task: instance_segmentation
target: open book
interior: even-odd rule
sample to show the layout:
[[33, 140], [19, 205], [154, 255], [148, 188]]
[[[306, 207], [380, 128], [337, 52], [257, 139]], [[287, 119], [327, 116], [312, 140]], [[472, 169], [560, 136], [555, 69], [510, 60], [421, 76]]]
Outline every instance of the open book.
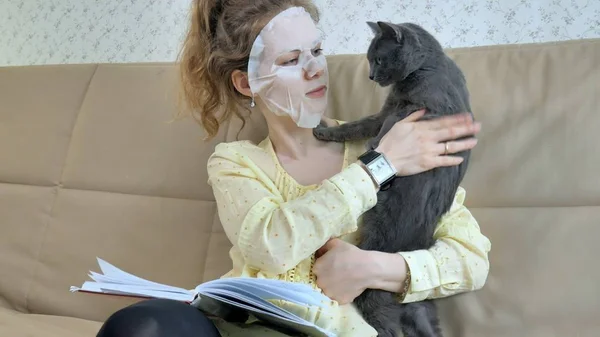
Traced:
[[85, 292], [146, 298], [159, 298], [170, 299], [185, 302], [201, 310], [210, 316], [217, 316], [229, 321], [243, 322], [247, 320], [250, 315], [259, 320], [269, 323], [283, 332], [290, 331], [302, 333], [312, 336], [336, 337], [336, 335], [321, 328], [276, 305], [269, 301], [281, 299], [303, 305], [324, 307], [324, 305], [331, 302], [329, 298], [307, 285], [267, 279], [247, 278], [226, 278], [205, 282], [190, 290], [153, 282], [136, 276], [122, 270], [97, 257], [102, 274], [90, 271], [89, 276], [94, 281], [85, 281], [81, 287], [70, 287], [71, 292]]

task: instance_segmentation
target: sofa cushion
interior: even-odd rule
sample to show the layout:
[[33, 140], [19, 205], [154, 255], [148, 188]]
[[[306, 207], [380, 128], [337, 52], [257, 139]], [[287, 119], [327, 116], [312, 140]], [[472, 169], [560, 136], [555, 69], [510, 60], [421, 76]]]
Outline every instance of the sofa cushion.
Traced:
[[0, 183], [0, 268], [1, 272], [0, 281], [0, 304], [21, 311], [27, 311], [26, 296], [30, 290], [38, 263], [39, 251], [45, 236], [52, 205], [56, 191], [55, 187], [38, 186]]
[[224, 141], [224, 131], [207, 144], [202, 142], [203, 134], [198, 125], [189, 121], [174, 121], [175, 115], [176, 68], [172, 65], [99, 65], [86, 94], [73, 133], [61, 180], [64, 188], [105, 191], [130, 194], [201, 200], [215, 200], [206, 183], [207, 177], [206, 162], [216, 143]]
[[0, 336], [21, 337], [43, 336], [44, 337], [70, 337], [95, 336], [101, 325], [100, 322], [86, 320], [77, 318], [37, 314], [27, 314], [0, 308]]
[[47, 186], [53, 186], [59, 183], [75, 121], [85, 95], [97, 65], [72, 65], [67, 67], [50, 67], [42, 66], [20, 67], [2, 67], [0, 74], [0, 182]]
[[479, 291], [440, 300], [441, 316], [449, 336], [473, 337], [480, 336], [493, 337], [516, 336], [538, 337], [567, 335], [586, 336], [597, 336], [600, 326], [597, 318], [600, 311], [600, 290], [597, 285], [600, 279], [600, 269], [596, 268], [598, 258], [591, 251], [600, 235], [600, 206], [582, 207], [506, 207], [474, 208], [472, 212], [492, 242], [490, 257], [491, 271], [485, 286]]

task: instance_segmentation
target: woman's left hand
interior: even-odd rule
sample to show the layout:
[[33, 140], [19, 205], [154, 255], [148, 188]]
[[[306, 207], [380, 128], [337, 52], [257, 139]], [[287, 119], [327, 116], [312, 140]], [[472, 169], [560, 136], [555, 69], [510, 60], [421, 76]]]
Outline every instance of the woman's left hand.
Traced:
[[355, 246], [340, 239], [335, 238], [329, 240], [324, 246], [317, 251], [317, 259], [313, 267], [313, 271], [317, 277], [317, 286], [322, 289], [325, 295], [341, 304], [346, 304], [351, 302], [366, 289], [372, 287], [374, 263], [369, 252], [362, 250]]

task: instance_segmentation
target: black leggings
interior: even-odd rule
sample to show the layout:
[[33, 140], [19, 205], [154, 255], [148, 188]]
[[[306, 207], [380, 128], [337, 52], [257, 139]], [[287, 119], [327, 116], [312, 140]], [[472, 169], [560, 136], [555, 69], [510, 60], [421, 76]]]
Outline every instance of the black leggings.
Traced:
[[133, 304], [116, 312], [109, 317], [98, 332], [97, 337], [169, 337], [173, 336], [180, 337], [219, 337], [221, 336], [212, 321], [205, 316], [201, 311], [185, 303], [176, 301], [161, 299], [150, 299]]

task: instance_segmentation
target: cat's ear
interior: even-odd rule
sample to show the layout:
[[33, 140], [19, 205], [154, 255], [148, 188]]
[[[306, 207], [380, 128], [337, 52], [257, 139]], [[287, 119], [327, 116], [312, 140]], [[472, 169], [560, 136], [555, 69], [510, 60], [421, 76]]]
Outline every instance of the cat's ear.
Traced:
[[377, 23], [383, 36], [384, 36], [395, 39], [399, 42], [402, 40], [402, 33], [399, 26], [390, 23], [379, 21]]
[[367, 20], [367, 25], [371, 28], [372, 32], [376, 35], [380, 33], [381, 33], [381, 29], [380, 29], [378, 24], [374, 22], [368, 21]]

